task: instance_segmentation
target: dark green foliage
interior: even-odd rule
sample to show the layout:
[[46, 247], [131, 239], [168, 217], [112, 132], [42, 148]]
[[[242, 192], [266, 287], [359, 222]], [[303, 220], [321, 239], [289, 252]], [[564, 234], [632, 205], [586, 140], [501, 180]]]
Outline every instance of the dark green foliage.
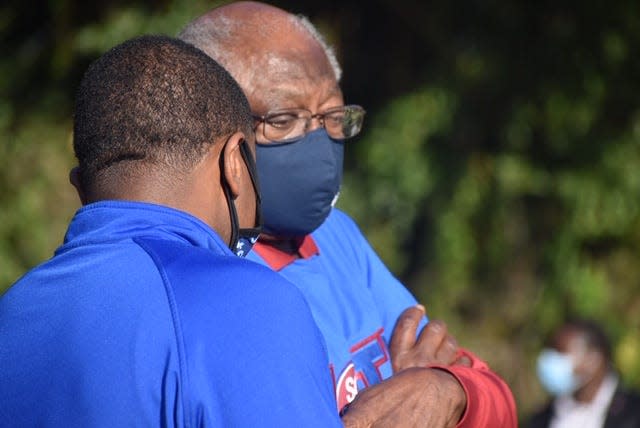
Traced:
[[[444, 319], [458, 340], [487, 360], [511, 384], [523, 416], [545, 398], [534, 376], [533, 361], [549, 330], [570, 315], [590, 316], [602, 321], [613, 338], [615, 359], [626, 380], [640, 386], [640, 101], [640, 14], [638, 2], [569, 2], [457, 1], [417, 2], [382, 0], [367, 3], [329, 0], [321, 2], [274, 2], [280, 6], [309, 14], [336, 46], [345, 70], [343, 85], [347, 103], [361, 103], [368, 111], [362, 136], [348, 142], [345, 184], [340, 204], [355, 217], [382, 257], [425, 304], [431, 317]], [[212, 7], [213, 3], [176, 1], [114, 3], [50, 2], [39, 9], [20, 3], [3, 6], [0, 99], [0, 291], [29, 267], [49, 256], [62, 238], [65, 225], [78, 204], [65, 175], [74, 162], [70, 146], [73, 92], [88, 62], [116, 43], [145, 32], [175, 34], [185, 22]]]

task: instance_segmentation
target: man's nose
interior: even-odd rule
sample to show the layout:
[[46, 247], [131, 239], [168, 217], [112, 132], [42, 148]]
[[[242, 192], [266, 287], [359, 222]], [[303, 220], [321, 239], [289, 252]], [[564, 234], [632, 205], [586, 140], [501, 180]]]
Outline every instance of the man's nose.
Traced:
[[324, 121], [322, 117], [318, 115], [314, 115], [310, 118], [308, 127], [307, 132], [310, 132], [322, 127], [324, 127]]

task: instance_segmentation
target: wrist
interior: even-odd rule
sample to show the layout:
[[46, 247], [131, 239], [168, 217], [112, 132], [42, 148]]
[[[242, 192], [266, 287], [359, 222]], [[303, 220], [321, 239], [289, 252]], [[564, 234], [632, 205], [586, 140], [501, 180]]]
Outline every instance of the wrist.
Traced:
[[442, 379], [442, 385], [447, 388], [447, 394], [450, 398], [454, 410], [459, 416], [457, 420], [458, 421], [462, 420], [467, 407], [467, 398], [466, 391], [462, 384], [456, 376], [445, 367], [431, 367], [431, 369], [437, 372], [439, 377]]

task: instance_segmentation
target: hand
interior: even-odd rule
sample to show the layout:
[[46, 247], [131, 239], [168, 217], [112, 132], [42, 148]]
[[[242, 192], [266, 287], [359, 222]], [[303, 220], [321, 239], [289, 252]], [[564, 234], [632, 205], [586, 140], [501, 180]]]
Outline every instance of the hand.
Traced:
[[439, 369], [417, 368], [411, 368], [401, 372], [382, 382], [360, 391], [342, 418], [344, 426], [350, 428], [383, 428], [387, 427], [402, 428], [419, 427], [442, 428], [455, 427], [463, 414], [466, 407], [466, 398], [463, 388], [453, 376], [445, 371]]
[[426, 367], [430, 365], [444, 365], [459, 364], [470, 366], [471, 362], [466, 356], [460, 357], [456, 340], [448, 334], [446, 324], [439, 320], [430, 320], [416, 339], [417, 329], [421, 319], [426, 314], [423, 306], [417, 305], [406, 309], [400, 316], [393, 331], [389, 346], [391, 357], [392, 367], [395, 373], [410, 367]]

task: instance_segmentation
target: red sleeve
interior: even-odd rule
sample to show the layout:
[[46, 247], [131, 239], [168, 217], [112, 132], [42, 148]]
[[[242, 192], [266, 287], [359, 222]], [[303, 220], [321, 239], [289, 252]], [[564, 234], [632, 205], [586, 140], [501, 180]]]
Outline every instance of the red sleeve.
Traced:
[[467, 399], [467, 406], [463, 417], [457, 425], [457, 428], [517, 428], [518, 424], [514, 398], [508, 386], [498, 375], [491, 371], [487, 364], [472, 353], [466, 350], [460, 350], [459, 355], [468, 357], [472, 362], [471, 368], [461, 365], [439, 366], [431, 366], [449, 372], [457, 379], [464, 389]]

